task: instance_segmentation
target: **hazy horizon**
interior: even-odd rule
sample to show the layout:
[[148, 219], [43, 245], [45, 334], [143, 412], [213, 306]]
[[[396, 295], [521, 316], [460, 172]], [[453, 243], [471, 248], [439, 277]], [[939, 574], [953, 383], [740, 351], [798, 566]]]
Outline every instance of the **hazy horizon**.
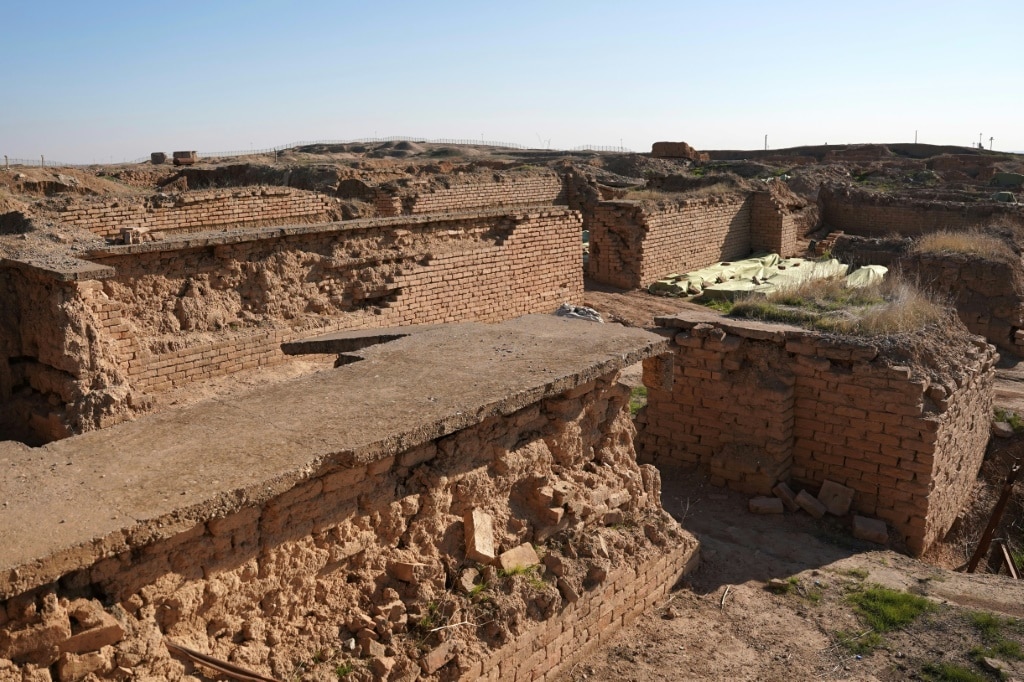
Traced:
[[1024, 93], [1014, 78], [1024, 47], [1016, 34], [1024, 21], [1024, 3], [870, 2], [831, 7], [801, 2], [702, 4], [651, 2], [628, 6], [607, 2], [504, 5], [316, 2], [290, 7], [264, 0], [245, 3], [203, 3], [186, 0], [169, 7], [114, 1], [98, 6], [60, 1], [46, 5], [18, 4], [6, 8], [4, 95], [8, 106], [0, 108], [0, 153], [16, 158], [102, 164], [144, 157], [153, 151], [262, 149], [301, 140], [404, 136], [496, 140], [537, 148], [571, 148], [583, 145], [623, 146], [642, 152], [657, 140], [683, 140], [700, 149], [762, 149], [766, 133], [770, 148], [828, 144], [914, 142], [968, 147], [993, 137], [995, 150], [1024, 150], [1024, 134], [1019, 125]]

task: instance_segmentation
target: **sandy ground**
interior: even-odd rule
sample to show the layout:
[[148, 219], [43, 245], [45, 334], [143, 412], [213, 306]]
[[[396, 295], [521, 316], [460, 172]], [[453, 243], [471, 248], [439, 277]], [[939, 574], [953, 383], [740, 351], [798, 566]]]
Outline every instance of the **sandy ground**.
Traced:
[[[702, 544], [702, 565], [685, 579], [671, 597], [573, 669], [563, 679], [607, 682], [627, 680], [892, 680], [923, 679], [921, 670], [929, 663], [952, 662], [985, 674], [969, 654], [971, 647], [985, 644], [967, 614], [981, 610], [1024, 619], [1024, 584], [1003, 576], [967, 575], [936, 568], [893, 551], [851, 538], [844, 519], [828, 518], [817, 521], [803, 513], [767, 517], [748, 513], [746, 496], [710, 486], [704, 477], [686, 470], [663, 471], [663, 504]], [[884, 646], [858, 658], [837, 641], [837, 631], [860, 634], [866, 629], [846, 600], [846, 595], [871, 583], [928, 596], [940, 607], [901, 632], [886, 634]], [[790, 593], [779, 595], [764, 589], [769, 577], [794, 581]], [[1024, 643], [1024, 628], [1018, 626], [1011, 636]]]

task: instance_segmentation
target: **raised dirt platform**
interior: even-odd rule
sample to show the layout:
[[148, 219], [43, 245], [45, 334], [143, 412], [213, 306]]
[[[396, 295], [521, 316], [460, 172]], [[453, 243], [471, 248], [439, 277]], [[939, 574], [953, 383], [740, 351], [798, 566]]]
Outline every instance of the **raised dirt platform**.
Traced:
[[664, 338], [636, 329], [535, 315], [496, 325], [470, 323], [444, 326], [361, 351], [365, 360], [328, 373], [265, 388], [233, 402], [202, 403], [182, 411], [162, 414], [33, 449], [11, 441], [0, 444], [0, 598], [35, 587], [133, 545], [169, 537], [200, 520], [221, 516], [280, 494], [330, 461], [344, 466], [367, 463], [481, 422], [489, 416], [504, 415], [666, 350]]

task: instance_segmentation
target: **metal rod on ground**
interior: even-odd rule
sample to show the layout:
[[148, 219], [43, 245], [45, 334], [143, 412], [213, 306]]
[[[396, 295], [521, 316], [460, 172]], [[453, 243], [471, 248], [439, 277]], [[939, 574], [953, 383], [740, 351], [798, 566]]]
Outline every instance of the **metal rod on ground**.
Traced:
[[988, 524], [984, 531], [974, 554], [971, 558], [966, 569], [966, 573], [974, 573], [983, 556], [987, 554], [995, 531], [1001, 519], [1008, 501], [1017, 476], [1021, 469], [1021, 463], [1015, 462], [1008, 475], [998, 501], [994, 508]]

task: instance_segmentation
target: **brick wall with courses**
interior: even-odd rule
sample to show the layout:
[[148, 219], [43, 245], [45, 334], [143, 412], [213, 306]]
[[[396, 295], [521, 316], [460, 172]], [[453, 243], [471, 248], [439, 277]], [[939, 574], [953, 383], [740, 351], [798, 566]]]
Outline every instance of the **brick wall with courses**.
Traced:
[[[582, 303], [578, 213], [552, 207], [504, 215], [491, 214], [442, 219], [348, 221], [301, 234], [174, 250], [165, 241], [139, 247], [114, 247], [94, 259], [118, 273], [104, 281], [89, 280], [62, 285], [69, 300], [78, 301], [96, 334], [81, 346], [104, 349], [105, 365], [114, 368], [114, 384], [122, 384], [137, 405], [145, 404], [140, 394], [154, 394], [198, 381], [284, 361], [281, 343], [334, 330], [477, 320], [495, 322], [530, 313], [552, 313], [562, 302]], [[131, 417], [131, 411], [111, 409], [83, 420], [78, 412], [90, 401], [86, 393], [70, 407], [62, 400], [45, 404], [45, 413], [36, 416], [40, 424], [64, 424], [74, 432], [105, 427]], [[207, 293], [190, 299], [190, 306], [202, 314], [221, 309], [225, 317], [218, 325], [167, 331], [154, 326], [198, 289]], [[88, 352], [62, 359], [64, 381], [87, 387], [98, 371]], [[43, 310], [39, 313], [54, 323], [42, 325], [58, 346], [73, 331]], [[358, 238], [380, 250], [353, 259], [345, 252]], [[281, 260], [302, 265], [286, 277]], [[246, 324], [238, 315], [246, 310], [259, 312]], [[44, 440], [69, 434], [48, 428]], [[49, 384], [32, 387], [49, 393]], [[235, 307], [223, 308], [226, 299]]]
[[434, 213], [454, 213], [492, 207], [566, 204], [564, 181], [559, 175], [553, 174], [522, 177], [496, 176], [493, 182], [477, 182], [453, 185], [447, 188], [416, 190], [415, 186], [410, 188], [381, 187], [377, 189], [374, 202], [378, 216], [391, 216]]
[[680, 273], [704, 267], [718, 261], [737, 259], [750, 253], [751, 198], [747, 197], [730, 197], [673, 202], [667, 201], [654, 208], [632, 201], [610, 201], [598, 203], [590, 230], [590, 254], [587, 273], [597, 281], [627, 289], [643, 287], [670, 273]]
[[810, 332], [730, 320], [722, 325], [684, 322], [676, 336], [674, 380], [671, 390], [659, 389], [652, 379], [661, 368], [659, 359], [645, 360], [645, 383], [651, 386], [638, 445], [640, 459], [660, 465], [699, 463], [717, 483], [750, 494], [769, 494], [776, 480], [789, 480], [816, 489], [826, 478], [855, 489], [854, 510], [883, 519], [900, 533], [911, 551], [918, 555], [948, 530], [969, 494], [984, 455], [992, 409], [995, 351], [981, 340], [964, 350], [965, 363], [949, 386], [934, 384], [903, 366], [890, 367], [871, 344], [834, 342]]
[[[560, 557], [567, 570], [579, 561], [583, 568], [564, 573], [576, 599], [557, 597], [556, 576], [542, 568], [536, 574], [559, 604], [548, 612], [524, 610], [502, 643], [483, 643], [476, 629], [461, 632], [453, 654], [462, 680], [551, 680], [667, 596], [681, 575], [695, 568], [698, 558], [696, 541], [684, 532], [669, 542], [662, 531], [679, 526], [660, 510], [660, 482], [654, 469], [636, 466], [631, 446], [615, 455], [616, 466], [600, 467], [600, 484], [581, 470], [587, 460], [609, 456], [607, 442], [629, 443], [628, 393], [610, 374], [559, 395], [369, 463], [341, 466], [331, 462], [252, 507], [218, 508], [213, 519], [182, 517], [152, 533], [123, 533], [92, 564], [82, 551], [75, 554], [77, 563], [60, 581], [5, 595], [0, 614], [12, 613], [6, 629], [15, 633], [34, 622], [21, 623], [17, 612], [51, 590], [62, 597], [69, 586], [115, 604], [126, 638], [103, 650], [107, 661], [159, 676], [176, 670], [160, 640], [193, 642], [216, 657], [284, 674], [284, 662], [263, 640], [293, 649], [300, 639], [308, 652], [337, 648], [339, 626], [355, 637], [356, 610], [369, 612], [385, 586], [397, 592], [413, 629], [415, 607], [425, 613], [429, 601], [455, 602], [468, 613], [473, 599], [447, 585], [445, 565], [454, 571], [478, 564], [464, 556], [462, 516], [466, 504], [483, 507], [494, 515], [497, 547], [528, 541]], [[566, 496], [566, 518], [583, 513], [584, 535], [607, 538], [609, 557], [564, 557], [559, 543], [547, 543], [535, 518], [521, 499], [539, 471]], [[657, 521], [658, 530], [634, 532], [602, 520], [606, 511]], [[396, 549], [399, 536], [416, 549], [413, 579], [396, 578], [392, 563], [410, 560], [409, 550]], [[591, 563], [607, 570], [603, 580], [579, 583]], [[19, 653], [20, 663], [50, 655], [44, 649]], [[616, 492], [594, 508], [590, 498], [600, 490]], [[508, 514], [526, 514], [518, 525], [499, 523]], [[19, 585], [33, 584], [31, 570], [19, 573]], [[437, 642], [416, 633], [420, 646], [438, 647]], [[485, 499], [465, 499], [492, 488], [499, 491]], [[154, 630], [161, 636], [152, 645], [139, 647]], [[59, 623], [47, 621], [44, 627], [60, 636]], [[249, 496], [230, 496], [235, 505]]]
[[172, 230], [196, 231], [220, 227], [239, 227], [295, 224], [326, 223], [340, 218], [340, 207], [337, 199], [312, 192], [294, 189], [269, 187], [256, 189], [196, 191], [165, 198], [121, 198], [114, 200], [77, 200], [60, 213], [59, 219], [63, 224], [87, 229], [100, 236], [113, 238], [125, 227], [140, 227], [155, 231]]
[[914, 236], [942, 230], [960, 231], [1002, 224], [1024, 225], [1024, 209], [1018, 206], [988, 203], [974, 204], [960, 204], [944, 202], [925, 202], [886, 197], [874, 199], [823, 189], [819, 197], [822, 210], [822, 220], [825, 226], [851, 234], [870, 237], [882, 237], [894, 234]]
[[669, 274], [696, 270], [720, 261], [737, 260], [754, 252], [771, 252], [792, 255], [796, 252], [799, 227], [797, 219], [766, 191], [745, 195], [674, 201], [667, 200], [655, 206], [631, 201], [610, 201], [597, 203], [590, 226], [590, 254], [587, 274], [598, 281], [626, 289], [644, 287]]

